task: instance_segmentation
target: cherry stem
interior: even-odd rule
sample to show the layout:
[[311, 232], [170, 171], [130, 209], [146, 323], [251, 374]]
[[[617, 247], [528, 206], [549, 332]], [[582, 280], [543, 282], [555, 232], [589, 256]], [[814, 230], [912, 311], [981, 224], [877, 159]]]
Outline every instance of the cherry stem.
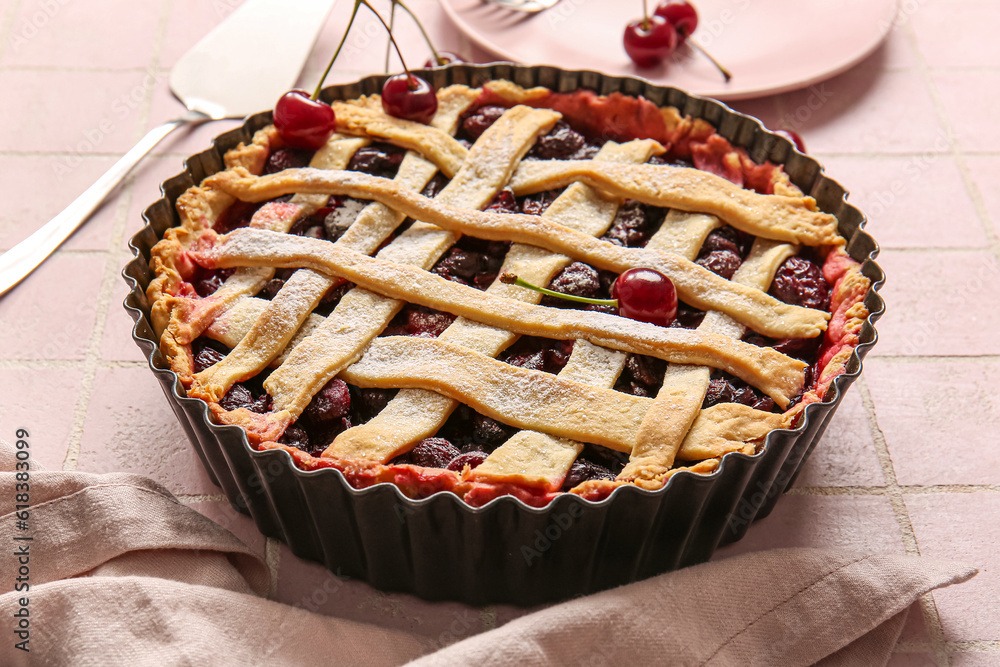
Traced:
[[650, 22], [647, 3], [647, 0], [643, 0], [643, 15], [642, 30], [649, 31], [651, 27]]
[[[391, 44], [387, 41], [386, 48], [384, 69], [386, 74], [389, 74], [389, 69], [391, 49]], [[394, 28], [396, 6], [396, 2], [393, 2], [390, 11], [390, 18], [389, 22], [390, 34]]]
[[508, 272], [504, 272], [499, 277], [500, 282], [507, 284], [511, 284], [536, 291], [543, 294], [571, 301], [582, 303], [618, 307], [618, 299], [599, 299], [583, 297], [562, 293], [538, 286], [522, 279], [515, 274]]
[[367, 0], [356, 0], [356, 2], [367, 7], [375, 16], [387, 31], [390, 40], [400, 60], [407, 78], [408, 89], [412, 91], [418, 87], [413, 80], [414, 78], [407, 66], [403, 57], [400, 49], [393, 35], [390, 27], [381, 16]]
[[310, 99], [314, 101], [318, 99], [326, 78], [343, 47], [361, 5], [366, 6], [375, 16], [387, 31], [391, 42], [399, 57], [403, 68], [407, 76], [408, 87], [411, 91], [417, 87], [413, 82], [413, 77], [406, 65], [399, 48], [393, 36], [390, 26], [384, 21], [380, 15], [371, 5], [367, 0], [355, 0], [355, 2], [351, 17], [339, 44]]
[[431, 51], [434, 58], [434, 62], [440, 65], [444, 64], [438, 52], [435, 48], [429, 36], [421, 22], [415, 13], [405, 4], [400, 0], [393, 0], [393, 9], [397, 5], [399, 6], [409, 14], [416, 24]]
[[687, 41], [713, 63], [723, 76], [726, 83], [727, 83], [731, 80], [732, 76], [731, 72], [718, 61], [695, 40], [688, 35]]
[[355, 0], [355, 2], [351, 17], [339, 44], [320, 79], [318, 84], [310, 98], [314, 101], [318, 100], [321, 91], [326, 78], [331, 70], [334, 63], [342, 49], [345, 43], [350, 30], [360, 7], [360, 0]]

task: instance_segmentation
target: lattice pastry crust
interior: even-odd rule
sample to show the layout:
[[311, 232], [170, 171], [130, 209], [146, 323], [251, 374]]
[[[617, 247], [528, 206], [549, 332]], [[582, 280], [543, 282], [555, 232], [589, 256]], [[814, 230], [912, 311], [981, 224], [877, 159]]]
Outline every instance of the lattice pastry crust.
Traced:
[[[869, 283], [844, 252], [835, 217], [820, 211], [774, 165], [756, 165], [707, 126], [639, 99], [562, 95], [495, 81], [478, 90], [456, 85], [439, 91], [439, 111], [429, 126], [385, 116], [376, 97], [335, 103], [339, 133], [311, 157], [309, 166], [262, 175], [282, 143], [270, 127], [225, 156], [226, 167], [178, 199], [180, 221], [152, 251], [155, 279], [147, 290], [163, 352], [191, 395], [206, 400], [218, 422], [243, 426], [255, 448], [285, 448], [303, 468], [338, 467], [356, 487], [390, 481], [412, 496], [448, 490], [477, 505], [505, 493], [542, 506], [561, 490], [574, 463], [589, 444], [617, 452], [624, 463], [614, 479], [588, 479], [568, 490], [596, 500], [623, 483], [657, 489], [679, 469], [710, 472], [729, 451], [755, 452], [771, 430], [791, 426], [804, 405], [821, 399], [830, 383], [844, 368], [867, 312], [861, 302]], [[536, 283], [547, 284], [575, 260], [614, 275], [632, 267], [654, 267], [672, 278], [682, 302], [706, 313], [697, 328], [661, 327], [599, 312], [542, 305], [538, 293], [498, 282], [473, 287], [438, 275], [433, 267], [464, 236], [510, 243], [502, 267]], [[444, 427], [459, 403], [511, 430], [478, 466], [454, 471], [402, 463], [399, 458]], [[337, 377], [354, 387], [400, 390], [375, 417], [344, 428], [312, 454], [287, 436], [321, 391]], [[647, 132], [594, 146], [592, 159], [532, 160], [529, 152], [565, 117], [584, 125], [594, 119], [573, 110], [601, 105], [644, 118]], [[815, 247], [832, 290], [831, 313], [786, 303], [767, 293], [776, 271], [803, 246]], [[755, 239], [736, 273], [728, 280], [695, 262], [707, 237], [725, 224]], [[643, 247], [626, 247], [603, 238], [626, 203], [667, 210], [663, 222]], [[522, 336], [572, 342], [572, 351], [557, 374], [497, 359]], [[732, 375], [771, 399], [784, 413], [728, 401], [702, 408], [715, 368]], [[388, 335], [386, 329], [407, 303], [456, 317], [437, 337]], [[633, 354], [668, 362], [655, 397], [614, 389]], [[824, 338], [815, 376], [807, 385], [807, 362], [743, 338], [747, 330], [776, 339]], [[335, 239], [297, 236], [295, 226], [328, 209], [333, 197], [354, 214]], [[406, 150], [392, 179], [347, 168], [373, 142]], [[464, 117], [487, 103], [509, 107], [471, 145], [457, 137]], [[514, 197], [549, 193], [541, 216], [487, 209], [504, 189]], [[226, 398], [236, 384], [264, 376], [262, 403], [233, 409]], [[199, 340], [214, 340], [230, 350], [205, 368], [197, 367], [193, 350]], [[668, 148], [711, 163], [712, 171], [662, 163]], [[261, 203], [245, 227], [228, 229], [236, 207]], [[193, 284], [208, 271], [222, 283], [209, 294], [200, 294]], [[339, 299], [326, 315], [313, 311], [340, 286]], [[447, 182], [433, 198], [420, 193], [442, 176]], [[276, 269], [295, 269], [282, 280], [274, 281]]]

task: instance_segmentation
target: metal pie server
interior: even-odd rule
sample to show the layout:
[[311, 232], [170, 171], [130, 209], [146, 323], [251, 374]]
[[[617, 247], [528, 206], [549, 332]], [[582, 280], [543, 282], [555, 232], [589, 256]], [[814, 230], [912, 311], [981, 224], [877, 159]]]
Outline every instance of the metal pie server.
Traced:
[[239, 118], [272, 107], [281, 94], [293, 86], [327, 16], [337, 0], [246, 0], [224, 21], [186, 53], [173, 67], [170, 77], [171, 90], [189, 110], [184, 115], [153, 129], [68, 207], [24, 240], [0, 256], [0, 295], [5, 294], [36, 268], [87, 219], [140, 160], [158, 143], [176, 128], [209, 120]]

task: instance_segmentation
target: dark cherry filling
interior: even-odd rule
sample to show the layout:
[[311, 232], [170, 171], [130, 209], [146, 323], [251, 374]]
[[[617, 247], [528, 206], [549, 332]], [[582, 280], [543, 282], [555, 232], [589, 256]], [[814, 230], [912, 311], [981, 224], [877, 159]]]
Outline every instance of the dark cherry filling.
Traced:
[[326, 205], [307, 217], [301, 218], [295, 222], [289, 230], [289, 234], [330, 241], [337, 241], [355, 221], [368, 202], [347, 197], [331, 196]]
[[484, 210], [498, 213], [519, 213], [521, 211], [513, 191], [508, 185], [498, 192]]
[[410, 336], [418, 336], [428, 338], [436, 338], [457, 318], [453, 315], [414, 304], [408, 304], [397, 314], [383, 332], [383, 336], [395, 335]]
[[807, 258], [799, 256], [788, 257], [775, 274], [769, 293], [786, 303], [828, 311], [830, 307], [830, 295], [829, 288], [823, 277], [821, 268]]
[[633, 200], [627, 200], [619, 209], [614, 222], [602, 239], [616, 245], [634, 248], [645, 246], [651, 237], [659, 228], [663, 221], [665, 214], [665, 210], [643, 204]]
[[498, 359], [514, 366], [555, 374], [559, 372], [567, 363], [573, 347], [573, 341], [557, 340], [528, 336], [522, 336], [501, 354]]
[[431, 437], [419, 441], [410, 451], [395, 458], [391, 463], [396, 464], [407, 464], [435, 468], [447, 468], [452, 461], [461, 455], [461, 451], [454, 445], [446, 439], [438, 437]]
[[439, 172], [437, 172], [431, 179], [424, 188], [421, 193], [424, 197], [432, 198], [436, 197], [444, 187], [448, 184], [449, 180], [448, 178]]
[[348, 384], [334, 377], [314, 397], [301, 416], [294, 424], [288, 427], [279, 442], [293, 446], [315, 456], [320, 456], [337, 435], [352, 426], [351, 415], [352, 409], [351, 392]]
[[666, 368], [666, 362], [657, 358], [648, 356], [631, 354], [627, 358], [626, 364], [614, 387], [615, 390], [641, 397], [655, 397], [663, 383], [663, 379]]
[[[398, 390], [361, 389], [334, 378], [317, 393], [298, 421], [287, 428], [280, 442], [318, 456], [341, 431], [372, 419], [383, 410]], [[461, 472], [467, 466], [474, 468], [518, 430], [460, 404], [435, 437], [426, 438], [390, 462]], [[482, 289], [493, 283], [511, 244], [462, 236], [430, 270], [449, 280]], [[788, 303], [829, 310], [829, 291], [819, 267], [807, 257], [792, 257], [779, 268], [770, 293]], [[726, 225], [709, 233], [695, 262], [721, 276], [730, 279], [747, 255], [755, 238]], [[603, 240], [625, 247], [644, 247], [662, 224], [667, 211], [630, 200], [623, 204]], [[574, 342], [522, 336], [497, 358], [511, 365], [556, 374], [567, 364]], [[332, 241], [339, 239], [367, 202], [332, 195], [325, 207], [294, 225], [292, 234]], [[528, 152], [527, 159], [591, 159], [601, 147], [565, 121], [560, 121]], [[613, 480], [628, 461], [627, 454], [588, 444], [569, 470], [562, 488], [566, 491], [587, 480]], [[578, 296], [608, 299], [617, 274], [574, 261], [551, 280], [550, 289]], [[630, 354], [614, 389], [637, 396], [655, 397], [662, 385], [666, 362], [652, 357]], [[409, 303], [396, 316], [381, 335], [439, 336], [456, 318], [449, 314]], [[772, 400], [732, 375], [714, 370], [703, 407], [731, 401], [767, 411], [776, 410]], [[356, 152], [347, 168], [393, 179], [405, 154], [405, 149], [377, 142]], [[517, 198], [508, 186], [499, 192], [485, 209], [493, 212], [541, 215], [560, 193], [558, 189]], [[246, 408], [259, 413], [271, 410], [271, 398], [262, 389], [263, 374], [247, 382], [236, 384], [219, 403], [226, 409]], [[821, 339], [770, 339], [749, 331], [743, 339], [815, 364]], [[507, 110], [501, 106], [484, 106], [469, 112], [461, 119], [458, 140], [469, 146]], [[264, 173], [307, 165], [313, 153], [284, 147], [270, 155]], [[235, 203], [215, 227], [221, 233], [247, 225], [261, 204]], [[228, 349], [212, 340], [198, 339], [193, 347], [196, 373], [221, 360]], [[213, 293], [228, 274], [203, 270], [192, 283], [201, 296]], [[706, 313], [681, 302], [673, 326], [694, 329], [701, 323]], [[352, 284], [342, 282], [331, 289], [315, 312], [326, 316]], [[259, 296], [272, 298], [294, 271], [280, 269]], [[610, 306], [584, 306], [543, 296], [542, 305], [615, 312]], [[668, 154], [651, 158], [650, 163], [692, 168], [691, 159]], [[432, 199], [447, 185], [449, 179], [438, 173], [421, 192]], [[806, 386], [811, 387], [814, 367], [807, 368]], [[400, 233], [413, 221], [407, 220], [396, 233]]]
[[743, 337], [744, 341], [763, 347], [772, 347], [783, 354], [811, 363], [816, 362], [822, 341], [822, 336], [811, 338], [791, 338], [777, 339], [769, 338], [749, 330]]
[[475, 141], [498, 119], [507, 111], [507, 108], [500, 106], [484, 106], [466, 113], [461, 121], [460, 126], [459, 139]]
[[216, 270], [208, 269], [198, 266], [194, 275], [188, 280], [192, 285], [200, 297], [208, 297], [220, 288], [228, 277], [234, 273], [236, 269], [218, 269]]
[[675, 320], [671, 323], [671, 327], [676, 327], [690, 329], [696, 329], [704, 319], [705, 311], [700, 310], [689, 305], [679, 300], [678, 308]]
[[586, 137], [572, 128], [565, 120], [559, 120], [546, 136], [540, 138], [526, 156], [527, 159], [557, 160], [580, 159], [591, 159], [599, 152], [600, 147], [587, 141]]
[[204, 337], [200, 337], [192, 343], [192, 349], [194, 372], [198, 373], [213, 365], [224, 358], [230, 349], [221, 343]]
[[[560, 273], [556, 275], [548, 285], [548, 289], [575, 296], [590, 298], [610, 298], [609, 292], [605, 288], [600, 279], [599, 272], [591, 266], [582, 262], [573, 262], [565, 267]], [[545, 306], [564, 308], [578, 307], [582, 304], [546, 295], [541, 298], [541, 304]]]
[[694, 167], [693, 163], [689, 158], [676, 156], [675, 156], [668, 153], [660, 155], [654, 156], [648, 161], [649, 164], [658, 165], [664, 165], [677, 167], [692, 168]]
[[406, 149], [389, 144], [379, 142], [361, 148], [355, 152], [348, 165], [348, 169], [362, 172], [390, 179], [394, 178], [406, 153]]
[[586, 444], [580, 455], [572, 465], [564, 480], [562, 490], [566, 491], [585, 481], [596, 480], [613, 480], [621, 472], [629, 458], [627, 454], [604, 448], [596, 445]]
[[237, 201], [220, 214], [212, 228], [219, 234], [225, 234], [235, 229], [247, 227], [250, 223], [253, 216], [264, 204], [264, 202], [252, 203]]
[[442, 427], [436, 434], [438, 438], [443, 438], [460, 449], [462, 453], [477, 452], [488, 454], [506, 441], [519, 430], [515, 427], [508, 426], [481, 414], [464, 404], [460, 404]]
[[775, 405], [772, 399], [761, 393], [741, 380], [723, 371], [713, 370], [710, 381], [708, 391], [701, 407], [706, 408], [722, 403], [740, 403], [762, 411], [774, 411]]
[[449, 280], [484, 290], [494, 282], [511, 243], [499, 241], [487, 241], [464, 235], [456, 244], [452, 246], [430, 271]]
[[540, 215], [546, 211], [551, 204], [560, 194], [562, 190], [550, 190], [526, 196], [521, 198], [521, 211], [526, 214], [535, 215]]
[[393, 389], [359, 388], [348, 384], [351, 399], [350, 408], [351, 408], [350, 417], [353, 424], [362, 424], [373, 418], [384, 409], [389, 402], [399, 390]]
[[264, 174], [272, 174], [282, 171], [286, 169], [308, 167], [315, 151], [287, 147], [283, 147], [272, 151], [268, 158], [264, 168]]

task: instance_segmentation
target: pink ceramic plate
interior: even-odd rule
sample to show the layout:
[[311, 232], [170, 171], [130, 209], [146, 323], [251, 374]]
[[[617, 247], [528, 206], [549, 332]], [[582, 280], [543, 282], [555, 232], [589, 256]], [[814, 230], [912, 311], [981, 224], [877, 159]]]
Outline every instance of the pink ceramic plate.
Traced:
[[[709, 61], [686, 46], [661, 66], [645, 69], [635, 68], [621, 47], [625, 24], [641, 15], [642, 0], [563, 0], [551, 9], [533, 15], [511, 12], [479, 0], [441, 0], [445, 10], [458, 27], [474, 42], [504, 60], [532, 64], [547, 64], [569, 69], [592, 69], [615, 75], [631, 75], [720, 99], [740, 99], [798, 89], [846, 70], [873, 51], [889, 31], [896, 17], [897, 0], [694, 0], [701, 19], [694, 37], [733, 72], [733, 79], [727, 85]], [[648, 0], [651, 10], [656, 0]]]

